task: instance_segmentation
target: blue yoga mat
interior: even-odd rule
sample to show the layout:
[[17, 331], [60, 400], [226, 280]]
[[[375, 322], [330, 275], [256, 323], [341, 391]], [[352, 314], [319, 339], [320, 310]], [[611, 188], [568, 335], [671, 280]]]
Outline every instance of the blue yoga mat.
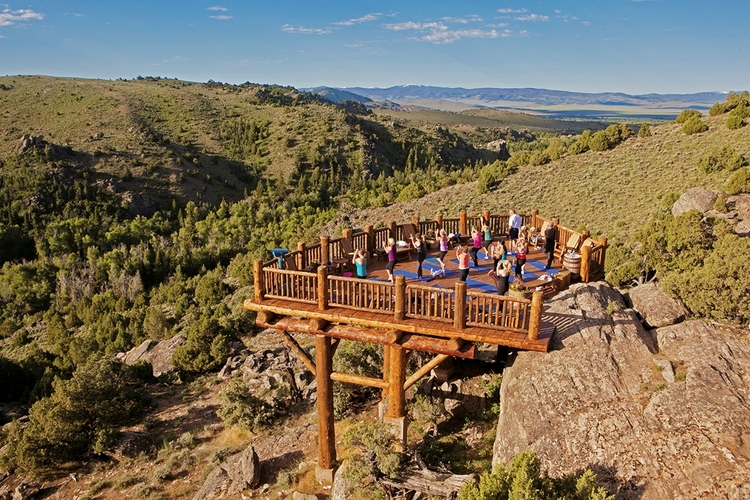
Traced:
[[[417, 274], [409, 271], [395, 269], [394, 272], [395, 275], [400, 275], [405, 277], [408, 279], [419, 280]], [[434, 279], [429, 273], [429, 271], [423, 271], [423, 278], [421, 278], [421, 281], [426, 282], [432, 281]]]

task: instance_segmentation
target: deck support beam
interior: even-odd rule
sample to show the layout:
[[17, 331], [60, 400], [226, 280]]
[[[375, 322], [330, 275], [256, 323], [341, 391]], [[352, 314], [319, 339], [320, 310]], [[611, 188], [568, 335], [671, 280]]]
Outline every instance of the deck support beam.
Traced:
[[436, 356], [431, 360], [419, 369], [411, 376], [405, 382], [403, 386], [403, 390], [406, 391], [424, 376], [444, 361], [451, 357], [447, 355], [441, 354]]
[[332, 349], [330, 336], [316, 335], [317, 398], [319, 454], [317, 467], [320, 474], [326, 479], [328, 475], [328, 471], [332, 471], [336, 460], [334, 418], [332, 378]]
[[292, 336], [286, 331], [277, 329], [276, 331], [299, 358], [312, 374], [317, 377], [317, 368], [315, 364], [312, 360]]

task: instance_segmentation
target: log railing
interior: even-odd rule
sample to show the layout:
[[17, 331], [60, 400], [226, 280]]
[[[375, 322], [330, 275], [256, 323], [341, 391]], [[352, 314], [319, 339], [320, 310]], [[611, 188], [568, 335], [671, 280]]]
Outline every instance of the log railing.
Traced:
[[395, 309], [395, 300], [394, 287], [392, 283], [374, 281], [370, 280], [335, 276], [328, 276], [329, 283], [328, 290], [328, 305], [356, 310], [367, 311], [377, 310], [392, 313]]
[[466, 320], [467, 325], [480, 327], [510, 329], [522, 331], [528, 331], [532, 300], [481, 293], [467, 293], [468, 305]]
[[405, 296], [405, 313], [407, 318], [423, 318], [451, 323], [454, 321], [455, 298], [455, 294], [453, 290], [444, 288], [430, 287], [418, 285], [407, 285]]
[[395, 284], [391, 283], [328, 275], [326, 266], [320, 266], [316, 273], [278, 269], [264, 266], [262, 260], [256, 260], [254, 269], [255, 279], [255, 302], [262, 303], [264, 299], [276, 299], [317, 304], [319, 311], [333, 307], [361, 311], [376, 311], [395, 316], [396, 320], [425, 319], [447, 323], [457, 330], [467, 327], [480, 327], [526, 334], [532, 339], [538, 339], [542, 310], [542, 292], [535, 292], [534, 300], [520, 299], [483, 293], [467, 292], [465, 283], [458, 282], [453, 290], [406, 283], [402, 276], [398, 276]]

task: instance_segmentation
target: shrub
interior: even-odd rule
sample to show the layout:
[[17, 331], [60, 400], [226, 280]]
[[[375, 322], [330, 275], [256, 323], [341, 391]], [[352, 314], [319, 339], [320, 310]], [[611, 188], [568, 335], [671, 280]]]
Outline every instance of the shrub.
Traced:
[[750, 193], [750, 168], [746, 167], [738, 170], [728, 179], [725, 186], [727, 191], [730, 195], [736, 195], [742, 193]]
[[717, 198], [715, 202], [714, 201], [713, 209], [721, 213], [726, 213], [727, 211], [727, 199], [726, 197], [722, 192]]
[[370, 475], [377, 476], [383, 475], [393, 478], [397, 477], [402, 465], [402, 454], [396, 450], [397, 446], [395, 437], [391, 434], [382, 422], [368, 423], [362, 422], [354, 425], [348, 429], [344, 435], [344, 444], [351, 448], [351, 454], [350, 463], [345, 472], [348, 484], [355, 488], [360, 488], [363, 480]]
[[704, 154], [699, 160], [699, 168], [705, 173], [709, 173], [722, 170], [734, 171], [746, 165], [747, 161], [744, 156], [737, 152], [730, 146], [726, 146], [720, 150], [717, 150], [711, 153]]
[[498, 184], [509, 175], [512, 173], [512, 168], [507, 163], [496, 160], [496, 161], [483, 167], [480, 171], [477, 190], [481, 194], [487, 192]]
[[79, 460], [89, 453], [102, 453], [114, 442], [120, 426], [130, 422], [144, 407], [145, 401], [140, 392], [136, 389], [126, 366], [119, 362], [109, 359], [94, 359], [76, 370], [70, 380], [55, 380], [53, 395], [36, 402], [29, 411], [29, 423], [25, 430], [16, 433], [2, 461], [11, 468], [16, 467], [23, 472], [35, 475], [44, 468], [57, 465], [72, 460]]
[[694, 116], [686, 120], [683, 124], [682, 130], [686, 135], [691, 135], [704, 132], [708, 130], [708, 125], [699, 117]]
[[692, 119], [699, 119], [702, 117], [702, 113], [696, 110], [691, 109], [687, 109], [682, 111], [675, 120], [678, 123], [683, 123], [683, 124]]
[[638, 133], [638, 137], [641, 138], [650, 137], [652, 134], [649, 123], [644, 122], [640, 127]]
[[546, 164], [551, 161], [550, 155], [545, 151], [538, 150], [533, 152], [529, 158], [529, 165], [537, 166]]
[[592, 151], [604, 151], [610, 148], [610, 144], [608, 138], [604, 131], [597, 131], [593, 136], [590, 141], [589, 146]]
[[458, 500], [534, 499], [543, 500], [547, 499], [608, 500], [614, 499], [614, 495], [609, 495], [605, 489], [599, 485], [596, 475], [589, 469], [577, 476], [573, 474], [566, 475], [560, 478], [551, 478], [541, 473], [540, 461], [534, 452], [526, 451], [517, 455], [511, 464], [500, 464], [491, 472], [486, 472], [481, 474], [477, 483], [470, 482], [463, 485], [459, 492]]
[[217, 395], [222, 404], [222, 408], [217, 411], [217, 415], [228, 425], [238, 425], [253, 431], [259, 428], [265, 427], [272, 423], [276, 415], [273, 407], [264, 401], [252, 395], [244, 382], [238, 379], [233, 379], [226, 388]]
[[738, 129], [744, 126], [744, 120], [740, 117], [738, 115], [734, 115], [730, 113], [726, 121], [726, 125], [728, 129], [733, 130]]

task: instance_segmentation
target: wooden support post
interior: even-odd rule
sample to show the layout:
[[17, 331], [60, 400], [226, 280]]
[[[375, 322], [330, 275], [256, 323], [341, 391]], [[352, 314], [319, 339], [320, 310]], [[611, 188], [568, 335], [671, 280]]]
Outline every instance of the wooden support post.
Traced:
[[531, 309], [529, 321], [529, 331], [528, 336], [530, 340], [538, 340], [540, 332], [543, 303], [543, 291], [534, 291], [532, 295]]
[[392, 346], [387, 346], [386, 349], [390, 350], [389, 386], [388, 395], [389, 402], [386, 417], [391, 418], [401, 418], [405, 416], [405, 395], [404, 390], [406, 363], [406, 350], [400, 347]]
[[415, 228], [415, 232], [418, 233], [420, 233], [420, 218], [415, 216], [416, 217], [412, 217], [412, 221], [411, 221]]
[[393, 329], [395, 330], [388, 330], [386, 333], [386, 339], [388, 343], [394, 344], [398, 342], [403, 334], [403, 332], [398, 330]]
[[605, 264], [606, 258], [606, 250], [608, 245], [608, 241], [606, 237], [600, 237], [598, 240], [598, 245], [603, 247], [601, 253], [601, 268], [603, 272]]
[[289, 333], [283, 330], [275, 330], [277, 332], [294, 352], [313, 375], [313, 376], [317, 376], [317, 368], [315, 364], [305, 351]]
[[342, 230], [342, 238], [344, 238], [350, 241], [352, 240], [352, 230], [348, 228]]
[[367, 253], [368, 257], [372, 255], [375, 249], [374, 227], [372, 224], [368, 224], [365, 226], [366, 240], [366, 247], [365, 249]]
[[[390, 347], [386, 345], [387, 346], [383, 346], [383, 366], [382, 375], [383, 379], [387, 384], [390, 379], [389, 375], [390, 373], [390, 356], [391, 352]], [[381, 404], [385, 405], [388, 394], [388, 385], [381, 391]], [[382, 417], [382, 411], [381, 413], [381, 419]]]
[[532, 226], [538, 229], [537, 230], [541, 231], [541, 228], [539, 223], [538, 222], [538, 210], [536, 209], [532, 209], [531, 212], [531, 226]]
[[330, 323], [326, 320], [321, 318], [313, 318], [312, 320], [311, 318], [309, 325], [310, 325], [310, 329], [316, 331], [321, 331], [325, 329], [329, 324]]
[[583, 243], [586, 239], [590, 238], [590, 231], [584, 229], [581, 234], [581, 243]]
[[406, 278], [402, 275], [397, 275], [395, 282], [395, 307], [394, 316], [396, 320], [404, 320], [406, 317]]
[[265, 324], [269, 324], [276, 318], [276, 314], [271, 311], [264, 310], [258, 312], [256, 317], [256, 321]]
[[582, 283], [589, 283], [590, 271], [591, 246], [585, 245], [581, 247], [580, 275]]
[[404, 391], [409, 390], [408, 389], [434, 368], [444, 361], [450, 357], [449, 355], [441, 354], [435, 357], [427, 363], [421, 367], [412, 375], [405, 381], [403, 388]]
[[324, 265], [320, 265], [317, 270], [317, 277], [318, 283], [317, 290], [318, 298], [317, 296], [318, 310], [321, 311], [325, 311], [328, 307], [328, 290], [327, 267]]
[[398, 227], [395, 221], [390, 221], [389, 224], [390, 237], [394, 239], [394, 241], [398, 241]]
[[466, 326], [466, 296], [467, 290], [466, 283], [460, 281], [455, 283], [454, 304], [454, 328], [459, 329], [464, 329]]
[[[482, 217], [486, 220], [489, 226], [490, 216], [491, 215], [489, 210], [484, 210], [482, 213]], [[481, 228], [477, 228], [480, 230], [481, 232]]]
[[305, 242], [298, 242], [297, 249], [298, 252], [297, 257], [297, 270], [305, 270], [308, 264], [307, 259], [307, 255], [306, 246]]
[[[559, 228], [555, 231], [556, 235], [556, 244], [557, 246], [561, 246], [565, 243], [562, 241], [562, 236], [561, 236]], [[555, 217], [554, 216], [551, 220], [553, 225], [556, 227], [559, 226], [559, 218]]]
[[326, 234], [320, 237], [321, 253], [321, 260], [320, 264], [324, 265], [330, 262], [329, 245], [329, 238]]
[[467, 220], [467, 215], [465, 211], [461, 211], [459, 215], [459, 231], [463, 237], [468, 235]]
[[332, 379], [331, 381], [332, 365], [331, 338], [321, 335], [316, 335], [317, 396], [318, 433], [319, 445], [318, 469], [331, 470], [336, 460], [334, 418]]
[[262, 260], [258, 259], [254, 259], [254, 302], [259, 303], [263, 300], [264, 292], [264, 285], [263, 264]]
[[363, 386], [372, 387], [383, 389], [387, 387], [389, 383], [381, 379], [353, 374], [350, 374], [338, 372], [334, 372], [330, 375], [332, 380], [347, 383]]
[[443, 227], [443, 216], [442, 214], [438, 214], [435, 218], [435, 220], [437, 223], [437, 227], [438, 229], [442, 229]]

